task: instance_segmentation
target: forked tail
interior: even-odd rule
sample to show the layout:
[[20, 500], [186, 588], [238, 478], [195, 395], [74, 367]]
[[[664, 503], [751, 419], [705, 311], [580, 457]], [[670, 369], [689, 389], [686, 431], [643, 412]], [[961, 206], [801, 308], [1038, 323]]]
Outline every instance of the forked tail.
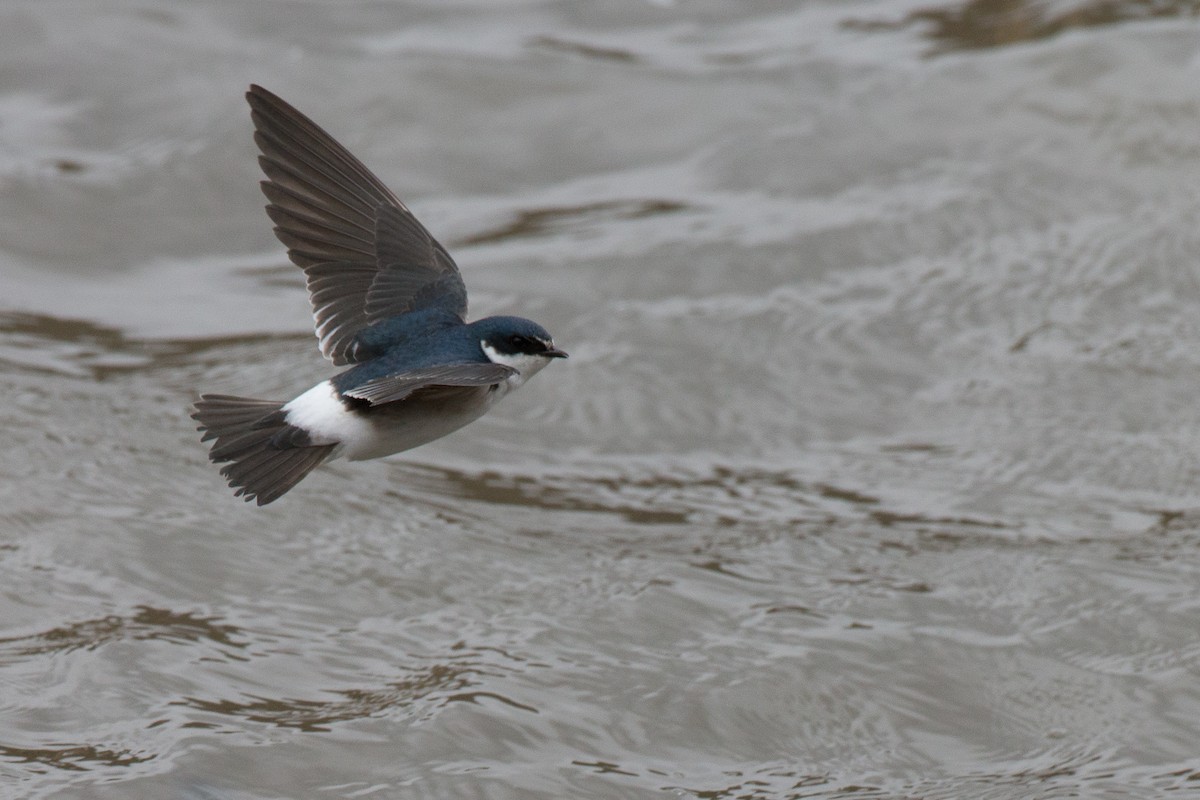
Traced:
[[225, 395], [203, 394], [195, 404], [195, 411], [191, 416], [200, 423], [201, 441], [215, 440], [208, 456], [213, 463], [227, 463], [220, 471], [233, 489], [247, 501], [255, 500], [259, 506], [273, 502], [293, 487], [311, 471], [330, 456], [337, 444], [312, 445], [305, 430], [287, 423], [283, 403]]

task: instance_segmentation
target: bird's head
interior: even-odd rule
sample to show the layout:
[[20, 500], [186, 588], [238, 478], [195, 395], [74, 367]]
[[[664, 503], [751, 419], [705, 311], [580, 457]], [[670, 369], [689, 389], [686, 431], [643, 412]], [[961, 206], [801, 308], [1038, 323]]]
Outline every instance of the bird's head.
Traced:
[[517, 370], [523, 378], [527, 378], [544, 367], [554, 358], [566, 358], [568, 354], [555, 346], [552, 337], [544, 328], [530, 320], [518, 317], [499, 316], [490, 317], [473, 322], [470, 326], [477, 335], [484, 353], [492, 362], [501, 364]]

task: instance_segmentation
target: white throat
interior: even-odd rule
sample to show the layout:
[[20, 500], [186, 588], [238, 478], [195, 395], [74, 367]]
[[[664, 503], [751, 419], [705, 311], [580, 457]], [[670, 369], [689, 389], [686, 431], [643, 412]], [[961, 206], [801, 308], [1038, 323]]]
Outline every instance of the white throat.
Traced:
[[490, 361], [514, 369], [516, 373], [505, 380], [509, 390], [517, 388], [548, 364], [551, 359], [544, 356], [518, 353], [514, 354], [502, 354], [485, 342], [480, 342], [483, 351]]

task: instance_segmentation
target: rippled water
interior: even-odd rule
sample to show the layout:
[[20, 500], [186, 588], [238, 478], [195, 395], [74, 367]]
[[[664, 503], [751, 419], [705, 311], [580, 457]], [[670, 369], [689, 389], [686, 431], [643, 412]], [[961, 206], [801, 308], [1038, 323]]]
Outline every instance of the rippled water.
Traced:
[[[0, 7], [0, 721], [0, 797], [261, 799], [286, 797], [523, 798], [1003, 798], [1200, 796], [1200, 138], [1200, 32], [1193, 3], [875, 2], [359, 3], [75, 2]], [[264, 510], [239, 503], [208, 464], [187, 411], [197, 390], [289, 397], [332, 373], [315, 348], [302, 281], [268, 231], [242, 92], [252, 80], [277, 91], [329, 128], [390, 183], [459, 259], [478, 314], [522, 313], [540, 320], [570, 354], [482, 421], [443, 441], [381, 462], [331, 465]]]

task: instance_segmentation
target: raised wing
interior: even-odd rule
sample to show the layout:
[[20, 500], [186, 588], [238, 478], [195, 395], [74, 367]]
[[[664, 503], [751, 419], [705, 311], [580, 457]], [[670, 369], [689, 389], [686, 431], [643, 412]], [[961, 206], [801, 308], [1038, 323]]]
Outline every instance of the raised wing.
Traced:
[[419, 389], [435, 386], [484, 386], [500, 383], [517, 371], [499, 364], [483, 362], [462, 362], [415, 369], [404, 373], [389, 375], [375, 379], [351, 389], [343, 390], [343, 395], [367, 401], [372, 405], [378, 405], [403, 399]]
[[287, 247], [290, 260], [305, 270], [321, 352], [338, 365], [355, 363], [353, 343], [357, 333], [378, 320], [435, 305], [466, 318], [467, 293], [456, 263], [399, 199], [357, 159], [318, 126], [279, 97], [254, 84], [245, 95], [251, 107], [260, 164], [268, 179], [261, 183], [276, 236]]

